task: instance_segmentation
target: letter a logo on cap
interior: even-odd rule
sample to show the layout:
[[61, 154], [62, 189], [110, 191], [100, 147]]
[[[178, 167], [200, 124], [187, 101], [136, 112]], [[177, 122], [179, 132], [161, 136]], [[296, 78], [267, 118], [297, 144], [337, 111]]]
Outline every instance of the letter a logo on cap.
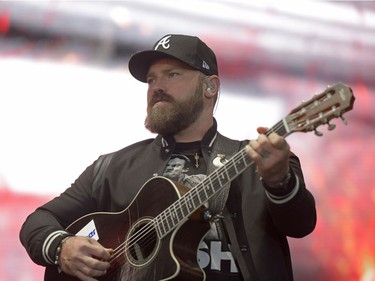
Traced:
[[169, 40], [171, 36], [170, 34], [169, 36], [167, 36], [161, 39], [156, 45], [154, 49], [155, 50], [156, 50], [160, 47], [158, 46], [162, 46], [165, 49], [169, 49], [170, 47], [170, 40]]

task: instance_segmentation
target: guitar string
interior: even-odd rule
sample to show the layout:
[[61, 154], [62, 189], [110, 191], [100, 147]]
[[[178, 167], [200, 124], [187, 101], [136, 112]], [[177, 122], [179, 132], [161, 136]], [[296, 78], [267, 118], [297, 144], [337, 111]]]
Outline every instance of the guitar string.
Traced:
[[[122, 275], [118, 277], [122, 277], [124, 276], [123, 272], [127, 278], [127, 280], [133, 280], [132, 276], [131, 276], [132, 274], [130, 273], [132, 269], [128, 264], [125, 264], [121, 267], [111, 268], [108, 270], [106, 275], [101, 278], [98, 279], [102, 281], [107, 281], [107, 280], [111, 281], [111, 280], [113, 281], [113, 277], [117, 274], [121, 274]], [[125, 266], [125, 270], [124, 268]], [[133, 271], [135, 271], [134, 269]]]
[[[129, 247], [123, 246], [127, 244], [125, 242], [121, 244], [114, 250], [114, 253], [111, 258], [109, 262], [112, 264], [117, 264], [117, 263], [122, 265], [122, 261], [125, 260], [125, 256], [124, 256], [128, 250], [132, 248], [135, 244], [135, 242], [133, 245], [129, 245]], [[142, 229], [138, 231], [133, 235], [132, 235], [130, 240], [129, 241], [133, 240], [142, 242], [142, 239], [153, 231], [153, 227], [152, 227], [151, 223], [148, 223], [144, 225]], [[112, 274], [114, 274], [118, 271], [116, 267], [111, 267], [109, 271], [112, 269]], [[147, 241], [146, 246], [150, 244], [151, 242], [152, 241], [143, 240]], [[136, 236], [141, 236], [139, 237]]]
[[[151, 236], [152, 231], [156, 234], [155, 225], [157, 228], [158, 224], [163, 224], [163, 220], [162, 215], [164, 214], [166, 218], [164, 222], [170, 219], [173, 223], [173, 218], [171, 218], [171, 207], [177, 208], [176, 204], [180, 204], [186, 206], [187, 210], [189, 207], [185, 205], [192, 201], [186, 199], [190, 196], [194, 202], [194, 196], [198, 196], [198, 199], [200, 199], [198, 192], [202, 190], [195, 191], [195, 195], [193, 190], [197, 189], [193, 189], [187, 193], [168, 208], [152, 220], [144, 225], [141, 229], [136, 231], [133, 235], [130, 236], [129, 243], [124, 242], [114, 249], [114, 253], [110, 260], [110, 263], [116, 263], [121, 258], [125, 260], [124, 254], [128, 251], [135, 245], [137, 241], [144, 242], [146, 247], [153, 243], [157, 235]], [[236, 154], [235, 154], [227, 166], [230, 168], [236, 167], [235, 163], [241, 159], [246, 159], [244, 157], [245, 149], [243, 149]], [[285, 126], [279, 120], [279, 123], [265, 133], [268, 134], [275, 130], [277, 130]], [[245, 169], [249, 166], [254, 163], [252, 162], [248, 163], [247, 164], [245, 160]], [[204, 183], [208, 177], [198, 185], [204, 184]], [[170, 233], [168, 232], [174, 228], [170, 228], [165, 234]], [[217, 172], [216, 176], [220, 183], [219, 177]], [[195, 211], [196, 211], [196, 204], [193, 203]], [[211, 196], [218, 191], [216, 189]], [[157, 222], [159, 217], [161, 222]], [[198, 201], [199, 205], [203, 203]], [[147, 237], [144, 241], [141, 240]], [[165, 235], [161, 237], [162, 239]], [[152, 241], [149, 239], [153, 239]], [[205, 199], [208, 200], [209, 198]]]

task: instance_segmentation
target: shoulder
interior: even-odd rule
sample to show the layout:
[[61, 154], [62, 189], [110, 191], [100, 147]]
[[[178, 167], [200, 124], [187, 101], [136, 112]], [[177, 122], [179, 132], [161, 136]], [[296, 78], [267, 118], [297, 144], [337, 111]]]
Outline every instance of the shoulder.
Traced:
[[230, 137], [224, 135], [219, 132], [217, 132], [217, 138], [219, 138], [234, 142], [238, 142], [242, 143], [243, 142], [247, 142], [250, 140], [246, 139], [242, 140], [234, 139]]
[[217, 135], [215, 143], [218, 144], [220, 144], [226, 146], [244, 147], [249, 141], [250, 140], [238, 140], [230, 138], [221, 134], [222, 133], [217, 132]]
[[[134, 143], [119, 150], [104, 154], [101, 155], [95, 160], [94, 165], [94, 175], [100, 170], [102, 166], [108, 166], [110, 162], [115, 162], [125, 157], [129, 157], [131, 155], [140, 155], [141, 152], [143, 152], [147, 151], [147, 148], [153, 146], [157, 146], [155, 139], [151, 138], [149, 139], [141, 140], [141, 141]], [[114, 159], [113, 161], [111, 160]]]
[[136, 153], [138, 153], [142, 151], [145, 151], [146, 148], [151, 147], [155, 147], [159, 146], [157, 143], [156, 139], [152, 138], [148, 139], [147, 139], [136, 142], [120, 149], [106, 154], [101, 155], [99, 158], [111, 157], [116, 158], [126, 155]]
[[146, 147], [152, 145], [157, 145], [156, 140], [157, 139], [152, 138], [148, 139], [142, 140], [141, 141], [134, 143], [121, 149], [114, 153], [119, 154], [120, 154], [128, 152], [134, 150], [144, 149]]

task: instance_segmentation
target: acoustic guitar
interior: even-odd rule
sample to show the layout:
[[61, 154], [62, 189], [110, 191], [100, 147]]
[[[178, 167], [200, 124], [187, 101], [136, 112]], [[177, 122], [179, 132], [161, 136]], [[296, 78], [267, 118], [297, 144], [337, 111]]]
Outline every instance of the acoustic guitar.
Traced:
[[[153, 281], [157, 280], [194, 281], [205, 281], [205, 274], [198, 265], [197, 254], [199, 243], [210, 228], [205, 211], [204, 204], [225, 186], [253, 164], [243, 148], [223, 165], [207, 177], [194, 188], [189, 189], [164, 177], [154, 177], [146, 182], [128, 207], [121, 212], [115, 213], [98, 212], [86, 215], [74, 222], [67, 228], [68, 232], [97, 239], [104, 247], [115, 249], [109, 261], [111, 266], [106, 275], [97, 279], [104, 281]], [[266, 135], [275, 132], [284, 137], [294, 132], [305, 132], [314, 131], [319, 137], [323, 134], [316, 129], [319, 125], [328, 124], [328, 130], [334, 129], [335, 125], [330, 123], [331, 119], [341, 117], [346, 125], [343, 114], [352, 109], [355, 100], [351, 88], [341, 83], [337, 83], [291, 111], [288, 115], [267, 131]], [[45, 281], [79, 281], [76, 277], [71, 276], [59, 271], [56, 266], [46, 267], [45, 276]]]

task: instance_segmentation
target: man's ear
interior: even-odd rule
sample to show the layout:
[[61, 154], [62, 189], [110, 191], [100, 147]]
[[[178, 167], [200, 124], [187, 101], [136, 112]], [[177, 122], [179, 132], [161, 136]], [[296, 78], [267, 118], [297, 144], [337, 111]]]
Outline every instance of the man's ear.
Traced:
[[208, 76], [207, 87], [205, 90], [205, 96], [208, 98], [213, 96], [216, 95], [219, 89], [220, 85], [220, 81], [218, 76], [214, 75], [209, 77]]

